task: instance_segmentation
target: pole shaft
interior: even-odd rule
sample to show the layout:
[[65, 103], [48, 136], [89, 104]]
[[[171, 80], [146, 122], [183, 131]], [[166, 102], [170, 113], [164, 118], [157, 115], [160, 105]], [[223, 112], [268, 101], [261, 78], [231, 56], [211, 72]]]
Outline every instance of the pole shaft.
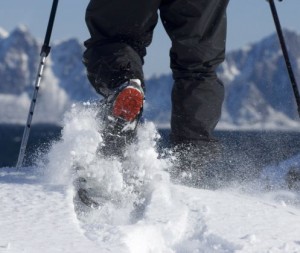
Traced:
[[269, 2], [272, 14], [277, 32], [281, 47], [285, 61], [287, 69], [292, 86], [297, 105], [298, 113], [298, 114], [300, 118], [300, 98], [299, 91], [295, 76], [293, 71], [288, 52], [285, 41], [280, 22], [276, 8], [274, 1], [275, 0], [269, 0]]
[[25, 128], [23, 134], [18, 160], [16, 167], [19, 168], [21, 167], [25, 156], [26, 147], [28, 142], [29, 135], [33, 116], [34, 111], [37, 99], [39, 89], [41, 80], [43, 73], [46, 57], [44, 53], [41, 57], [39, 67], [38, 73], [36, 78], [35, 87], [32, 97], [31, 103], [29, 111]]
[[40, 62], [35, 82], [35, 88], [33, 93], [30, 107], [27, 119], [26, 125], [24, 129], [23, 136], [19, 153], [18, 160], [16, 166], [18, 169], [22, 166], [25, 155], [27, 145], [29, 137], [34, 111], [37, 99], [39, 89], [41, 81], [43, 74], [46, 58], [50, 52], [50, 48], [51, 49], [49, 45], [53, 27], [54, 22], [58, 4], [58, 0], [53, 0], [53, 2], [50, 15], [46, 33], [44, 43], [41, 50], [40, 57]]

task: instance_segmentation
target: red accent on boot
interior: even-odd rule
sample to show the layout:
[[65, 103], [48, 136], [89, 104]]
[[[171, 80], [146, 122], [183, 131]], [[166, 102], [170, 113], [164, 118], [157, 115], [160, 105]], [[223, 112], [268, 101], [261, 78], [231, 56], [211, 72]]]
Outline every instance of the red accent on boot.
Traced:
[[140, 112], [143, 105], [143, 99], [144, 99], [143, 95], [140, 91], [133, 87], [128, 86], [130, 87], [127, 87], [119, 93], [114, 103], [113, 110], [113, 116], [122, 118], [129, 122], [133, 121], [137, 117]]

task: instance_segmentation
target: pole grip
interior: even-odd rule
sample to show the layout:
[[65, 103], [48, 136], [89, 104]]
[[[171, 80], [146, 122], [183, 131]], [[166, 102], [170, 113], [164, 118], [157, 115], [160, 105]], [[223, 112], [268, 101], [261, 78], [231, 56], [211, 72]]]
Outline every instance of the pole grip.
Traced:
[[55, 18], [58, 4], [58, 0], [53, 0], [53, 2], [50, 15], [48, 24], [44, 41], [41, 51], [40, 55], [45, 54], [46, 58], [50, 52], [51, 48], [49, 45], [52, 32]]

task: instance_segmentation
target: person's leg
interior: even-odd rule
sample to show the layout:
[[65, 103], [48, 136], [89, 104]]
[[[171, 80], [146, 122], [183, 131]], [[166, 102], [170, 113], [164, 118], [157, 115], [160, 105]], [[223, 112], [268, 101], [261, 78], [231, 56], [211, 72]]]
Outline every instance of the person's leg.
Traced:
[[83, 60], [87, 68], [88, 78], [98, 93], [107, 96], [111, 90], [117, 87], [130, 79], [140, 79], [143, 83], [143, 72], [142, 68], [143, 62], [143, 58], [146, 54], [146, 48], [151, 43], [153, 30], [157, 22], [158, 17], [157, 12], [161, 0], [142, 1], [140, 0], [91, 0], [86, 11], [86, 23], [90, 32], [91, 38], [85, 42], [86, 50], [84, 54]]
[[172, 47], [170, 53], [173, 76], [175, 81], [172, 94], [172, 106], [171, 135], [174, 141], [210, 140], [212, 137], [212, 133], [220, 117], [222, 104], [224, 97], [224, 90], [223, 85], [216, 75], [215, 71], [218, 65], [224, 60], [225, 54], [226, 28], [226, 8], [229, 0], [166, 0], [161, 3], [160, 9], [162, 21], [166, 30], [172, 41]]
[[142, 1], [142, 0], [91, 0], [86, 11], [86, 23], [90, 32], [91, 38], [85, 42], [86, 50], [84, 53], [83, 61], [87, 69], [88, 78], [98, 93], [105, 97], [105, 104], [101, 106], [101, 112], [104, 129], [102, 133], [103, 139], [103, 144], [98, 151], [105, 155], [122, 156], [125, 145], [133, 140], [136, 132], [136, 127], [142, 114], [144, 98], [144, 79], [142, 67], [143, 63], [143, 59], [146, 54], [146, 48], [151, 43], [153, 31], [158, 19], [158, 10], [161, 0]]

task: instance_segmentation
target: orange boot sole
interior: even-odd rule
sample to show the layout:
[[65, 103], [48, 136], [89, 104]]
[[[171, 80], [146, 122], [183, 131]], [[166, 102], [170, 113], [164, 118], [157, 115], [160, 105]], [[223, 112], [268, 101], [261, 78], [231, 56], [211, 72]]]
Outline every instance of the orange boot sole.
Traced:
[[113, 110], [113, 116], [121, 118], [129, 122], [130, 122], [137, 118], [138, 114], [139, 114], [143, 106], [143, 102], [144, 98], [143, 94], [138, 90], [136, 88], [132, 87], [128, 86], [130, 87], [127, 87], [119, 93], [114, 103]]

